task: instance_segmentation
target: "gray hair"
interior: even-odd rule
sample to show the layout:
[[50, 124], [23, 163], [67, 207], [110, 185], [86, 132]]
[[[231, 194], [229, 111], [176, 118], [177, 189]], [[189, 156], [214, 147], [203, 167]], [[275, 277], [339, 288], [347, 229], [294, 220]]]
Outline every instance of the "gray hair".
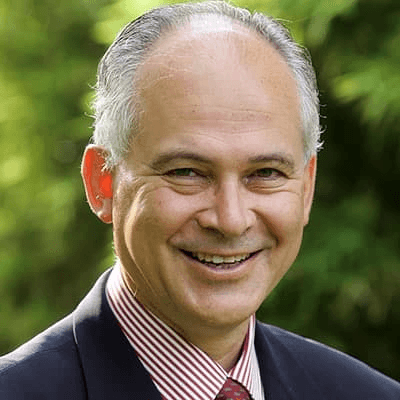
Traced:
[[294, 41], [285, 27], [271, 17], [258, 13], [250, 13], [248, 10], [230, 5], [223, 1], [207, 1], [199, 3], [187, 3], [164, 6], [149, 11], [127, 25], [122, 29], [99, 63], [95, 100], [93, 104], [95, 121], [94, 126], [93, 142], [104, 147], [109, 153], [105, 167], [112, 168], [122, 161], [129, 150], [130, 141], [137, 128], [138, 121], [137, 102], [134, 89], [135, 74], [138, 67], [146, 60], [146, 56], [160, 37], [164, 34], [187, 24], [196, 16], [214, 15], [236, 22], [260, 34], [279, 52], [290, 68], [297, 83], [300, 102], [300, 110], [303, 128], [303, 141], [306, 161], [322, 147], [320, 142], [319, 103], [315, 74], [308, 52]]

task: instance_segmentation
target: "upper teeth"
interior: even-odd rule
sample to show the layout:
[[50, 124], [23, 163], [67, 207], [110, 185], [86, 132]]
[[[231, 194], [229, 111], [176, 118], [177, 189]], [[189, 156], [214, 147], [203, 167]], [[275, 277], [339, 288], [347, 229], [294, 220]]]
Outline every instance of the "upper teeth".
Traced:
[[224, 256], [208, 254], [204, 253], [191, 253], [194, 257], [199, 259], [200, 261], [211, 262], [215, 264], [229, 263], [233, 263], [242, 261], [249, 257], [250, 255], [249, 253], [245, 253], [232, 256], [224, 257]]

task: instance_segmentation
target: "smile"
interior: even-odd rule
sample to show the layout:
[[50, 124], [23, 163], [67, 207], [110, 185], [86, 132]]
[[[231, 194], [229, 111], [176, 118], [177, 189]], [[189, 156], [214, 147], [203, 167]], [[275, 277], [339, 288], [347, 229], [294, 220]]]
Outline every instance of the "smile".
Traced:
[[216, 254], [212, 254], [200, 252], [193, 252], [183, 251], [186, 255], [202, 263], [217, 269], [222, 269], [231, 268], [249, 259], [258, 252], [254, 253], [242, 253], [235, 255], [228, 256], [224, 256]]

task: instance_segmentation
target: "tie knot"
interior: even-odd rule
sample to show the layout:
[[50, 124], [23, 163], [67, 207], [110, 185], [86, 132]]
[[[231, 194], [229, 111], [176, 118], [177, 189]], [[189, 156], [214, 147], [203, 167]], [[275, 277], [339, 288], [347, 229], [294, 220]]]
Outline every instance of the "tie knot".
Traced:
[[239, 383], [231, 379], [232, 378], [227, 378], [227, 379], [223, 386], [221, 390], [218, 394], [215, 400], [251, 400], [250, 396], [247, 390]]

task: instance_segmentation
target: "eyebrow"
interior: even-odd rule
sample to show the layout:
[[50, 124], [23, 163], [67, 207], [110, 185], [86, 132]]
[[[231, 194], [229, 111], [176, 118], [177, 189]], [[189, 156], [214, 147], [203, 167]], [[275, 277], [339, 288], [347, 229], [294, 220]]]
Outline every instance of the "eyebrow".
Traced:
[[[205, 164], [213, 164], [213, 160], [204, 155], [185, 150], [172, 150], [164, 153], [160, 153], [156, 158], [149, 163], [150, 167], [155, 170], [159, 170], [172, 161], [181, 160], [189, 160], [194, 161]], [[247, 160], [251, 164], [259, 164], [271, 162], [274, 162], [278, 164], [283, 165], [287, 168], [294, 170], [295, 168], [295, 162], [292, 156], [288, 154], [280, 152], [275, 153], [263, 154], [251, 157]]]
[[286, 167], [292, 170], [296, 169], [295, 168], [295, 162], [292, 156], [288, 154], [279, 152], [277, 153], [265, 154], [249, 158], [249, 162], [252, 164], [256, 164], [267, 163], [272, 161], [285, 166]]
[[160, 153], [156, 158], [149, 163], [150, 167], [155, 170], [161, 169], [171, 161], [182, 160], [189, 160], [198, 162], [211, 164], [213, 162], [208, 158], [199, 154], [184, 150], [173, 150], [164, 153]]

